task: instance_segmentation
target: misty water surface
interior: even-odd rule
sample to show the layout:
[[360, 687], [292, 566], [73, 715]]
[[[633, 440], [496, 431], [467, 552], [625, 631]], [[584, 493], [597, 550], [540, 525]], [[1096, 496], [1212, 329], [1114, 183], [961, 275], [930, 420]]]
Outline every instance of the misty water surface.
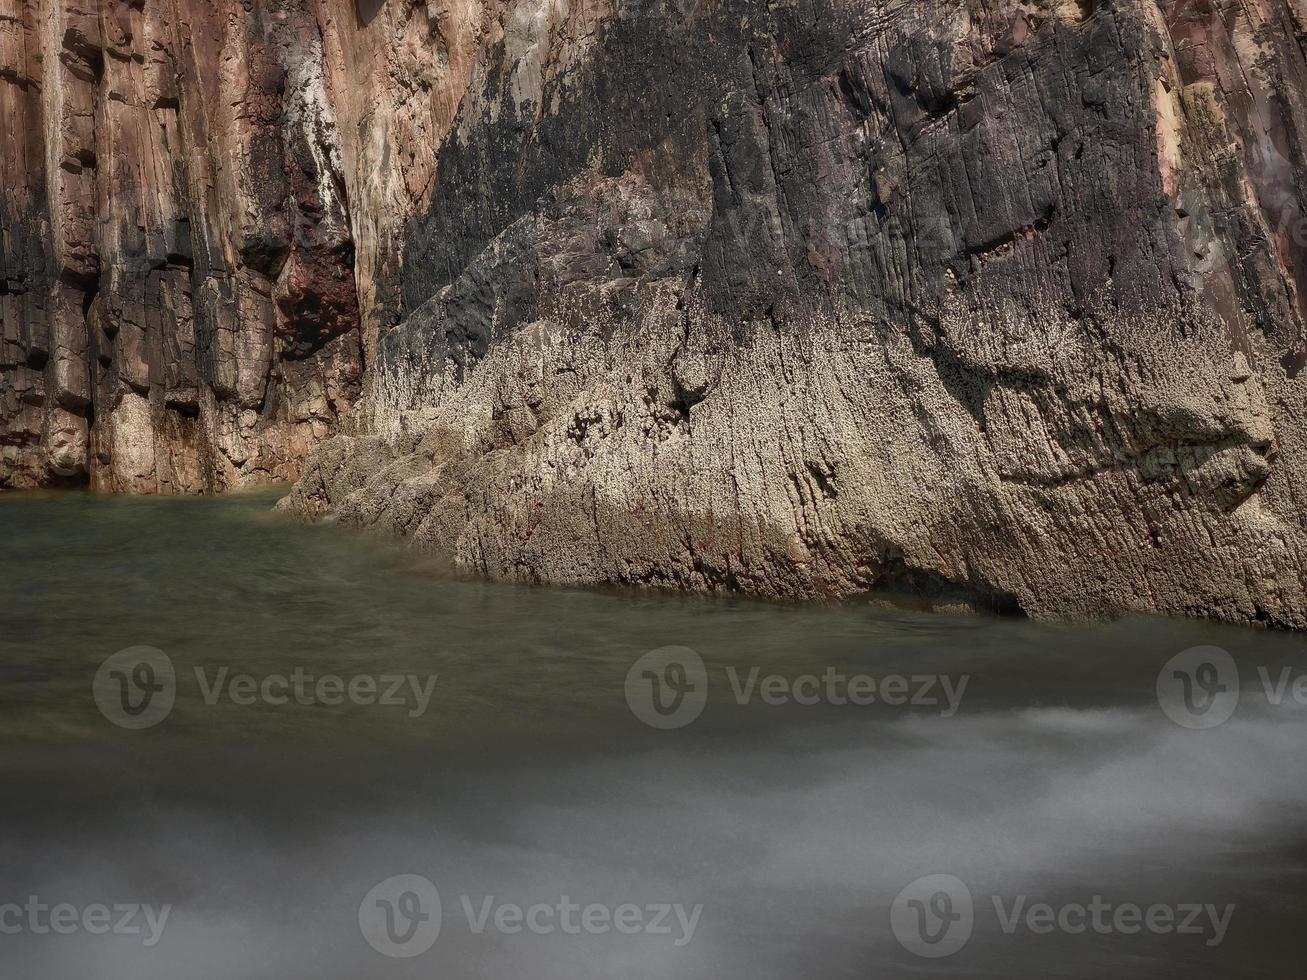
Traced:
[[[268, 494], [197, 500], [116, 499], [73, 494], [0, 497], [0, 749], [3, 753], [0, 902], [170, 906], [160, 934], [0, 933], [0, 976], [19, 978], [491, 978], [763, 978], [1300, 976], [1307, 908], [1307, 712], [1287, 696], [1271, 704], [1260, 678], [1307, 668], [1301, 638], [1203, 624], [1139, 619], [1087, 627], [1033, 624], [1019, 619], [950, 617], [865, 605], [815, 609], [723, 599], [556, 590], [448, 580], [413, 556], [330, 527], [301, 527], [272, 517]], [[1234, 906], [1223, 934], [1005, 930], [992, 897], [1012, 903]], [[1242, 696], [1230, 721], [1205, 731], [1178, 726], [1157, 705], [1157, 674], [1176, 653], [1202, 643], [1224, 647], [1238, 660]], [[964, 881], [975, 903], [971, 939], [945, 960], [917, 956], [891, 929], [890, 905], [908, 884], [934, 873]], [[642, 654], [668, 646], [692, 647], [704, 660], [708, 700], [693, 723], [661, 731], [642, 723], [628, 701], [628, 672]], [[92, 694], [99, 668], [115, 652], [142, 644], [165, 653], [176, 672], [176, 702], [155, 726], [133, 731], [110, 722]], [[439, 889], [441, 927], [429, 950], [405, 959], [380, 954], [360, 929], [360, 905], [375, 886], [397, 875], [419, 875]], [[230, 677], [288, 677], [432, 677], [428, 700], [392, 705], [231, 697]], [[557, 908], [564, 898], [581, 906], [638, 907], [699, 908], [691, 936], [670, 916], [671, 933], [501, 928], [492, 919], [500, 906]], [[771, 674], [773, 694], [800, 677], [947, 677], [957, 703], [854, 704], [807, 684], [808, 705], [760, 693]], [[479, 932], [466, 911], [492, 910]], [[736, 691], [756, 678], [744, 705]]]

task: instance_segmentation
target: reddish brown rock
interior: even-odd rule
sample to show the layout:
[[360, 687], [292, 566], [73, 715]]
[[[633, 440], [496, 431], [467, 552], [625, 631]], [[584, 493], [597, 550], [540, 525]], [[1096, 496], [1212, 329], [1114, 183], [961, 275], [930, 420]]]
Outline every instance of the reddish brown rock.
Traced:
[[0, 10], [0, 116], [19, 137], [4, 156], [0, 250], [4, 345], [0, 353], [0, 487], [83, 481], [103, 490], [190, 492], [295, 478], [312, 443], [331, 432], [359, 394], [362, 371], [362, 334], [353, 266], [354, 248], [320, 28], [309, 7], [299, 3], [102, 2], [5, 0]]

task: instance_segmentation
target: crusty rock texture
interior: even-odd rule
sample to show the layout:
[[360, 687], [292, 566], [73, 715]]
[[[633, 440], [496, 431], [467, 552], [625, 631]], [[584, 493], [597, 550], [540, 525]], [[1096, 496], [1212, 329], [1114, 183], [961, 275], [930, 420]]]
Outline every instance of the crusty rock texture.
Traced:
[[306, 444], [342, 423], [313, 453], [283, 509], [398, 534], [472, 572], [525, 582], [608, 583], [835, 599], [884, 588], [1055, 618], [1142, 610], [1307, 628], [1307, 56], [1307, 0], [406, 0], [113, 3], [81, 24], [67, 7], [2, 0], [0, 97], [26, 157], [6, 156], [0, 482], [37, 483], [84, 463], [96, 485], [141, 489], [222, 486], [295, 472]]

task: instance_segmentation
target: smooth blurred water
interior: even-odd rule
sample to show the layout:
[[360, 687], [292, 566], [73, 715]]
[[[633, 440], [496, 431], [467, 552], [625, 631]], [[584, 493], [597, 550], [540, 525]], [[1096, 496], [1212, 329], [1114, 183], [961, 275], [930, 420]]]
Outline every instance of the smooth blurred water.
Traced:
[[[148, 948], [140, 935], [4, 933], [0, 914], [0, 978], [200, 978], [733, 978], [1301, 976], [1307, 903], [1307, 708], [1266, 700], [1256, 669], [1307, 671], [1303, 638], [1194, 623], [1136, 620], [1086, 627], [946, 616], [861, 605], [818, 609], [715, 599], [536, 589], [453, 580], [402, 551], [331, 528], [291, 525], [271, 516], [269, 494], [206, 499], [116, 499], [71, 494], [0, 497], [0, 903], [171, 905], [160, 940]], [[1003, 932], [990, 896], [1033, 901], [1235, 905], [1220, 945], [1192, 935]], [[206, 703], [194, 670], [211, 677], [236, 674], [437, 675], [428, 710], [414, 718], [415, 705]], [[737, 703], [730, 678], [758, 674], [946, 675], [969, 680], [955, 715], [930, 705]], [[691, 940], [677, 946], [676, 935], [472, 930], [462, 905], [573, 901], [577, 904], [703, 907]], [[1237, 657], [1244, 694], [1231, 721], [1205, 732], [1174, 725], [1155, 700], [1158, 671], [1178, 651], [1215, 643]], [[890, 904], [910, 881], [937, 872], [961, 878], [975, 899], [974, 934], [948, 959], [924, 959], [902, 946], [890, 927]], [[694, 648], [707, 664], [708, 702], [694, 723], [664, 732], [643, 724], [627, 705], [626, 675], [639, 656], [668, 644]], [[135, 732], [111, 724], [92, 697], [97, 670], [111, 653], [140, 644], [164, 650], [177, 671], [176, 705], [157, 726]], [[362, 936], [358, 908], [375, 884], [399, 874], [423, 875], [440, 889], [443, 926], [430, 950], [408, 959], [383, 957]]]

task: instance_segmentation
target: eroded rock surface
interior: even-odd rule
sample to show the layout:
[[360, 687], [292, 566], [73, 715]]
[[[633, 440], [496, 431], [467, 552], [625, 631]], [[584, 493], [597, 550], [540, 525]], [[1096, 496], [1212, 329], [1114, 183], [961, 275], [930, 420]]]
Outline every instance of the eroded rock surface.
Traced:
[[88, 481], [98, 489], [188, 493], [298, 475], [307, 452], [356, 401], [362, 380], [362, 332], [354, 270], [354, 244], [320, 26], [307, 9], [288, 1], [265, 4], [67, 0], [0, 0], [0, 116], [8, 130], [0, 198], [0, 487]]
[[[0, 435], [9, 482], [37, 482], [85, 457], [102, 485], [145, 487], [135, 460], [152, 439], [154, 470], [199, 459], [188, 488], [293, 471], [300, 451], [353, 405], [338, 434], [318, 444], [284, 509], [402, 535], [473, 572], [522, 581], [617, 583], [822, 599], [890, 588], [1055, 618], [1137, 610], [1306, 627], [1307, 213], [1305, 0], [434, 0], [290, 0], [245, 6], [175, 2], [99, 14], [98, 32], [70, 33], [25, 4], [0, 22], [6, 66], [16, 37], [30, 67], [0, 77], [5, 118], [21, 119], [31, 164], [3, 213], [7, 273]], [[140, 302], [160, 318], [135, 330], [114, 271], [141, 257], [161, 284]], [[125, 151], [111, 121], [152, 100], [149, 65], [175, 84]], [[75, 97], [52, 99], [51, 64], [93, 63]], [[151, 192], [112, 175], [111, 159], [153, 160]], [[103, 65], [121, 48], [137, 85], [121, 103]], [[97, 192], [59, 191], [75, 176]]]

